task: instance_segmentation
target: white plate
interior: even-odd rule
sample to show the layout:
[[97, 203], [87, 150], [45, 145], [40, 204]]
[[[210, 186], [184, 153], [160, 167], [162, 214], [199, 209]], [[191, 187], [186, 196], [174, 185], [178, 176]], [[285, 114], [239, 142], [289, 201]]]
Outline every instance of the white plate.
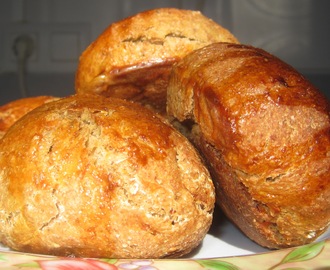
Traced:
[[200, 247], [186, 257], [191, 257], [195, 259], [206, 258], [214, 258], [236, 256], [247, 255], [270, 251], [271, 250], [262, 247], [257, 244], [248, 238], [236, 227], [229, 221], [220, 213], [216, 210], [214, 218], [214, 221], [210, 230], [204, 239]]

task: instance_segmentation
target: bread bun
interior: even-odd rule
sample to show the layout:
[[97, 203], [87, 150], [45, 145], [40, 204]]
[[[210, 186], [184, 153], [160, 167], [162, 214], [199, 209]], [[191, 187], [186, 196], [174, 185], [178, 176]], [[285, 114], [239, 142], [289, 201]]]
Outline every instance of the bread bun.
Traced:
[[137, 104], [114, 98], [89, 97], [80, 95], [67, 97], [41, 106], [27, 114], [15, 123], [0, 141], [0, 242], [15, 250], [23, 252], [69, 256], [119, 258], [147, 258], [178, 257], [187, 253], [199, 245], [210, 227], [215, 200], [214, 187], [208, 171], [203, 164], [197, 152], [187, 139], [151, 111]]
[[59, 99], [57, 97], [49, 96], [35, 96], [33, 97], [21, 98], [10, 102], [0, 106], [0, 139], [4, 135], [8, 128], [24, 115], [33, 109], [45, 103]]
[[301, 245], [311, 242], [328, 229], [330, 222], [330, 135], [329, 104], [325, 97], [309, 82], [293, 68], [279, 59], [260, 49], [238, 44], [216, 43], [205, 47], [186, 56], [173, 70], [168, 89], [168, 112], [181, 121], [189, 119], [195, 123], [191, 135], [197, 147], [206, 158], [214, 179], [219, 204], [228, 217], [249, 237], [261, 245], [273, 249]]
[[159, 112], [164, 113], [166, 109], [166, 89], [171, 66], [191, 51], [217, 41], [237, 42], [236, 38], [228, 31], [210, 19], [202, 15], [199, 11], [183, 10], [172, 8], [160, 8], [139, 13], [135, 15], [112, 24], [82, 53], [76, 74], [75, 88], [77, 93], [96, 93], [108, 97], [117, 97], [137, 101], [144, 105], [149, 106]]

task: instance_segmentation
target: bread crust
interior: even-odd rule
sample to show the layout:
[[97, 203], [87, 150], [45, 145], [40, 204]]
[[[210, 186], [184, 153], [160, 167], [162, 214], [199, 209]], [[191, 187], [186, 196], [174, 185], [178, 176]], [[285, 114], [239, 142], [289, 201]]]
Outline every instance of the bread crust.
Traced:
[[33, 96], [35, 97], [30, 97], [17, 99], [0, 106], [0, 138], [3, 136], [10, 126], [14, 124], [17, 120], [33, 109], [45, 103], [59, 99], [58, 97], [50, 96]]
[[198, 153], [185, 137], [180, 134], [163, 119], [141, 105], [118, 99], [107, 99], [82, 95], [75, 95], [41, 106], [27, 114], [14, 124], [0, 141], [0, 241], [12, 249], [24, 252], [69, 256], [120, 258], [146, 258], [179, 257], [189, 252], [201, 242], [210, 227], [215, 200], [214, 188], [211, 178]]
[[76, 93], [93, 93], [132, 100], [136, 101], [144, 105], [149, 106], [159, 112], [164, 113], [166, 109], [166, 89], [168, 82], [168, 78], [172, 65], [191, 51], [217, 41], [239, 42], [230, 32], [202, 14], [198, 11], [184, 10], [173, 8], [161, 8], [142, 12], [112, 24], [83, 52], [79, 60], [75, 83]]
[[174, 68], [168, 90], [168, 113], [181, 121], [188, 119], [194, 120], [195, 126], [191, 135], [196, 145], [206, 158], [213, 176], [220, 205], [228, 217], [248, 236], [261, 245], [271, 248], [281, 248], [305, 244], [314, 240], [328, 229], [330, 221], [330, 135], [329, 102], [317, 89], [292, 67], [267, 52], [250, 46], [225, 43], [218, 43], [207, 46], [188, 55]]

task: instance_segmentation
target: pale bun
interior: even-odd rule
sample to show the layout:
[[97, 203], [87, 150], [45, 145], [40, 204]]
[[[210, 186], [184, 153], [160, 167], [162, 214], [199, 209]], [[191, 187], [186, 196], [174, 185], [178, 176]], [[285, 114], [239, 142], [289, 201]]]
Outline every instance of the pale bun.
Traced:
[[10, 128], [0, 142], [0, 242], [17, 251], [65, 256], [97, 257], [104, 258], [149, 258], [178, 257], [188, 253], [199, 245], [210, 227], [215, 200], [214, 187], [208, 171], [205, 167], [198, 153], [188, 140], [151, 111], [138, 104], [114, 98], [109, 99], [80, 95], [67, 97], [41, 106], [25, 115]]

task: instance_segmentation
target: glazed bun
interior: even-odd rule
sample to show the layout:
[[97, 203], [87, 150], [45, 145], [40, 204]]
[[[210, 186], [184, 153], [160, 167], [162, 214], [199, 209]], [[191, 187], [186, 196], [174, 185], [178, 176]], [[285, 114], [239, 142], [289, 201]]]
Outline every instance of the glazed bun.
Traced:
[[210, 227], [215, 200], [214, 187], [208, 171], [193, 146], [163, 119], [141, 105], [119, 99], [74, 95], [43, 105], [25, 115], [10, 128], [0, 142], [0, 242], [17, 251], [64, 256], [100, 257], [109, 258], [148, 258], [179, 257], [189, 252], [200, 244]]
[[190, 52], [211, 43], [223, 41], [228, 42], [237, 42], [237, 40], [230, 32], [202, 14], [198, 11], [184, 10], [172, 8], [160, 8], [139, 13], [135, 15], [112, 24], [81, 54], [76, 75], [75, 87], [77, 93], [94, 93], [109, 97], [115, 97], [133, 100], [150, 107], [161, 113], [166, 112], [166, 89], [168, 82], [168, 77], [173, 64]]
[[223, 43], [218, 43], [207, 46], [188, 55], [174, 68], [168, 88], [168, 112], [181, 121], [193, 121], [193, 126], [190, 135], [196, 146], [205, 157], [214, 180], [219, 204], [227, 216], [249, 237], [262, 246], [276, 249], [305, 244], [311, 242], [326, 231], [330, 223], [330, 133], [329, 102], [317, 89], [292, 67], [263, 50], [243, 45]]
[[9, 127], [13, 124], [20, 118], [30, 111], [39, 106], [49, 102], [57, 100], [59, 98], [51, 96], [35, 96], [33, 97], [21, 98], [7, 103], [1, 106], [0, 107], [0, 139], [4, 135]]

